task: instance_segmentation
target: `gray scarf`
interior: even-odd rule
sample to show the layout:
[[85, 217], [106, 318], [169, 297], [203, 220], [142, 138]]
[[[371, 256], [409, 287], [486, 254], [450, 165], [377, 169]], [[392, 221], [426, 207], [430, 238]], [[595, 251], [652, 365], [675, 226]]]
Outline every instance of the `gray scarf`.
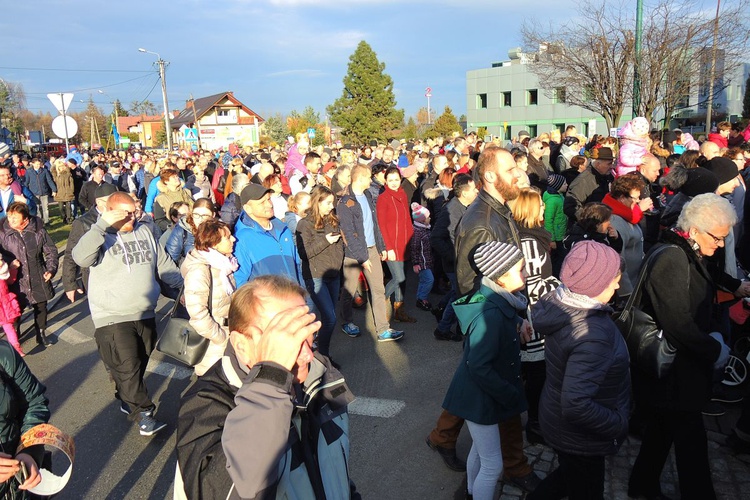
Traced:
[[495, 282], [486, 277], [482, 277], [482, 285], [486, 286], [499, 295], [518, 311], [522, 312], [527, 310], [528, 300], [522, 292], [518, 292], [512, 293], [503, 288]]

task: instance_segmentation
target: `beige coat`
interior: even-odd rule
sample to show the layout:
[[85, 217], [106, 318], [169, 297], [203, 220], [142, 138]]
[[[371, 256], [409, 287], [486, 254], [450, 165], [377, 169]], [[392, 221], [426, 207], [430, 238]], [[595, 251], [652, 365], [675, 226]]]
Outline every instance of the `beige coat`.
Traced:
[[[195, 366], [196, 375], [201, 376], [218, 360], [222, 357], [227, 344], [229, 332], [224, 322], [228, 316], [231, 298], [227, 292], [224, 280], [221, 276], [221, 271], [210, 267], [208, 262], [197, 250], [193, 249], [188, 254], [181, 265], [181, 272], [184, 279], [185, 296], [185, 305], [190, 317], [189, 323], [198, 333], [211, 341], [204, 357], [199, 364]], [[212, 285], [210, 314], [208, 306], [210, 283]], [[234, 286], [234, 278], [230, 276], [230, 280]]]

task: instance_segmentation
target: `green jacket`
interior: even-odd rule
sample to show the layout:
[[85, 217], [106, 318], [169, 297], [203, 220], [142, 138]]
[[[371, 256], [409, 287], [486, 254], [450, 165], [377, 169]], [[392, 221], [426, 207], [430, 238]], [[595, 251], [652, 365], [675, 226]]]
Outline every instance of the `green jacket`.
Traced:
[[527, 408], [520, 376], [521, 371], [520, 350], [518, 328], [521, 321], [515, 309], [504, 298], [487, 287], [483, 285], [472, 295], [463, 297], [454, 303], [454, 310], [463, 331], [467, 332], [463, 356], [451, 383], [442, 406], [450, 413], [475, 423], [486, 425], [495, 424], [521, 413]]
[[[9, 344], [3, 341], [0, 345], [0, 377], [3, 381], [0, 385], [0, 450], [14, 457], [22, 434], [34, 426], [45, 423], [49, 420], [50, 414], [48, 407], [48, 400], [45, 395], [46, 388], [36, 378], [23, 360]], [[35, 451], [30, 449], [25, 452], [32, 456], [39, 465], [44, 448]], [[10, 482], [0, 483], [0, 499], [4, 496]], [[20, 494], [17, 498], [26, 498]]]
[[552, 236], [552, 241], [557, 242], [561, 242], [565, 236], [567, 228], [567, 217], [563, 211], [564, 196], [558, 193], [553, 194], [544, 191], [543, 200], [545, 205], [544, 214], [544, 224], [545, 228]]

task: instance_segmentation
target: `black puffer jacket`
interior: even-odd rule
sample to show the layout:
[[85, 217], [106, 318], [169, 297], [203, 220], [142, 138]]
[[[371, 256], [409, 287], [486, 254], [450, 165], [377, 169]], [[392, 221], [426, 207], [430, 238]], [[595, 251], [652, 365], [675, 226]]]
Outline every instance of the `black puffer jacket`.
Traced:
[[468, 207], [455, 232], [456, 258], [456, 267], [459, 298], [479, 288], [481, 280], [477, 268], [472, 264], [474, 252], [480, 244], [490, 241], [499, 241], [513, 245], [520, 249], [520, 238], [517, 227], [509, 207], [501, 203], [486, 192], [482, 190], [472, 204]]
[[0, 244], [4, 260], [9, 263], [18, 258], [21, 264], [17, 280], [10, 288], [17, 296], [21, 306], [47, 301], [54, 297], [52, 279], [45, 281], [43, 276], [45, 272], [50, 272], [54, 278], [58, 268], [58, 251], [53, 241], [44, 228], [42, 220], [37, 217], [31, 217], [28, 224], [24, 230], [20, 232], [11, 228], [7, 218], [3, 219], [0, 223]]
[[546, 295], [532, 307], [532, 318], [536, 330], [545, 336], [546, 380], [540, 400], [540, 423], [546, 442], [556, 450], [581, 456], [602, 456], [616, 453], [627, 435], [630, 400], [629, 356], [625, 342], [610, 316], [612, 310], [604, 305], [593, 306], [571, 299], [571, 294], [563, 286]]

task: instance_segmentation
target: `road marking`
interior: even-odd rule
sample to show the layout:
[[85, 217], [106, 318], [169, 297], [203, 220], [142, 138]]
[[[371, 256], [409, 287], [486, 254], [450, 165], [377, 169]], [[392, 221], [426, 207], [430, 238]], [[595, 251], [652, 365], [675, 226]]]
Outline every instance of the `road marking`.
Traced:
[[405, 401], [375, 398], [361, 397], [357, 397], [353, 402], [349, 404], [348, 410], [350, 414], [384, 418], [390, 418], [394, 417], [404, 409], [406, 405]]
[[94, 340], [93, 338], [64, 323], [57, 325], [52, 331], [48, 331], [48, 335], [52, 335], [59, 339], [71, 344], [79, 344]]
[[154, 358], [151, 358], [147, 366], [146, 371], [152, 373], [166, 377], [181, 380], [188, 378], [192, 375], [194, 369], [181, 366], [164, 361], [158, 361]]

